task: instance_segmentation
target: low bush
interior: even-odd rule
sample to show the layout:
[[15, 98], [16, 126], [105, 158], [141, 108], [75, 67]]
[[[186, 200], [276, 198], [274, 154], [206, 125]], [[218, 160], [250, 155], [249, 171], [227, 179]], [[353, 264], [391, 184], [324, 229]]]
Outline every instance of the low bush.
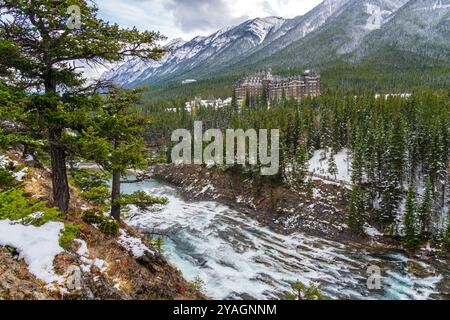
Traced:
[[66, 223], [63, 230], [62, 231], [60, 236], [59, 243], [61, 247], [66, 249], [69, 244], [75, 239], [76, 239], [79, 231], [80, 231], [81, 227], [82, 226], [75, 225], [68, 223]]
[[83, 216], [83, 220], [88, 223], [97, 227], [105, 234], [111, 236], [117, 236], [119, 232], [119, 224], [111, 217], [105, 217], [103, 213], [91, 210], [89, 210], [84, 212]]
[[14, 188], [6, 191], [0, 192], [0, 219], [21, 220], [21, 223], [28, 225], [41, 226], [49, 221], [56, 220], [61, 212], [56, 208], [47, 206], [47, 201], [40, 201], [36, 199], [26, 197], [22, 189], [18, 188]]

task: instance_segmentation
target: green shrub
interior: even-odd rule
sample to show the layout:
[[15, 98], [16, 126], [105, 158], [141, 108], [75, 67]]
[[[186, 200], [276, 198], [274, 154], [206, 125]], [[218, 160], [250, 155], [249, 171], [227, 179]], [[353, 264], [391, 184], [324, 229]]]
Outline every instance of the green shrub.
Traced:
[[62, 231], [59, 240], [59, 245], [63, 248], [65, 249], [75, 238], [76, 240], [77, 235], [81, 228], [81, 226], [75, 225], [68, 223], [66, 223], [63, 230]]
[[285, 295], [285, 299], [288, 300], [323, 300], [325, 299], [317, 285], [311, 282], [310, 283], [309, 287], [306, 287], [302, 282], [298, 281], [291, 285], [294, 290], [294, 292], [287, 292]]
[[36, 199], [25, 197], [22, 189], [15, 188], [0, 193], [0, 219], [20, 220], [24, 224], [31, 224], [36, 226], [40, 226], [50, 221], [55, 220], [60, 215], [60, 211], [56, 208], [47, 208], [47, 201], [40, 201]]
[[0, 136], [0, 148], [3, 149], [7, 149], [11, 144], [11, 135], [5, 134], [2, 133]]
[[2, 190], [8, 189], [13, 187], [17, 184], [16, 181], [16, 180], [12, 175], [8, 169], [4, 168], [0, 168], [0, 190], [4, 189]]
[[115, 220], [111, 217], [107, 217], [109, 218], [104, 218], [104, 219], [99, 225], [99, 230], [103, 232], [106, 235], [112, 236], [114, 237], [118, 235], [119, 231], [119, 225], [116, 220]]
[[104, 217], [103, 213], [90, 210], [87, 211], [83, 213], [83, 220], [89, 224], [97, 226], [104, 234], [112, 236], [117, 236], [119, 231], [119, 224], [111, 217]]
[[102, 214], [92, 210], [88, 210], [83, 213], [83, 220], [87, 223], [92, 225], [96, 225], [100, 224], [103, 220], [103, 216]]
[[189, 281], [189, 287], [192, 291], [202, 293], [200, 294], [204, 294], [204, 286], [205, 284], [203, 280], [198, 276], [191, 281]]

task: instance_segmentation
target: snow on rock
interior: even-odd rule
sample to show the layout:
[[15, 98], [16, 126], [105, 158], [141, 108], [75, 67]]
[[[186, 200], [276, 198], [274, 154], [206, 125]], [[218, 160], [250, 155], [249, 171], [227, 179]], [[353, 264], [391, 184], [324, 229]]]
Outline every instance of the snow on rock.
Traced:
[[4, 168], [9, 164], [10, 160], [7, 156], [3, 155], [0, 155], [0, 169], [3, 169]]
[[375, 228], [374, 227], [367, 224], [364, 226], [364, 230], [367, 235], [372, 237], [381, 236], [382, 236], [382, 233], [381, 233]]
[[88, 256], [89, 254], [89, 253], [86, 242], [83, 240], [77, 239], [73, 240], [80, 245], [80, 246], [76, 253], [80, 256]]
[[128, 235], [124, 230], [120, 230], [120, 236], [118, 242], [127, 250], [132, 253], [135, 258], [139, 258], [145, 255], [145, 253], [149, 252], [149, 253], [153, 254], [152, 250], [151, 250], [143, 243], [141, 239]]
[[367, 3], [366, 8], [367, 12], [370, 16], [367, 21], [365, 28], [369, 30], [373, 30], [380, 29], [382, 25], [383, 21], [381, 8], [379, 6]]
[[328, 165], [331, 155], [331, 151], [323, 149], [315, 151], [312, 158], [309, 161], [308, 165], [308, 169], [312, 174], [317, 175], [326, 179], [335, 180], [351, 183], [351, 165], [352, 163], [350, 153], [348, 149], [344, 149], [334, 155], [334, 159], [336, 164], [337, 170], [336, 176], [332, 175], [328, 172], [329, 165]]
[[24, 180], [22, 179], [26, 176], [27, 172], [27, 168], [25, 168], [21, 169], [21, 170], [17, 172], [13, 172], [12, 175], [16, 180], [20, 182]]
[[[0, 169], [4, 169], [5, 168], [12, 162], [13, 165], [16, 166], [20, 164], [16, 161], [11, 160], [8, 156], [4, 155], [0, 155]], [[19, 182], [23, 181], [23, 179], [25, 176], [27, 172], [27, 168], [22, 168], [22, 169], [16, 172], [13, 171], [9, 173]]]
[[84, 240], [78, 239], [73, 240], [80, 245], [76, 253], [80, 256], [80, 259], [83, 264], [80, 267], [82, 271], [87, 273], [91, 271], [91, 266], [96, 266], [99, 270], [103, 272], [106, 271], [107, 265], [107, 264], [104, 260], [96, 258], [94, 259], [90, 259], [90, 254], [88, 249], [87, 244]]
[[48, 284], [55, 282], [60, 283], [64, 278], [54, 273], [53, 261], [57, 255], [64, 251], [59, 245], [60, 232], [64, 228], [64, 224], [60, 222], [49, 222], [39, 227], [16, 224], [12, 221], [8, 220], [0, 220], [0, 246], [10, 246], [16, 248], [20, 255], [28, 265], [29, 271], [39, 279]]
[[206, 193], [208, 191], [214, 192], [215, 191], [215, 187], [211, 184], [209, 184], [203, 187], [203, 188], [197, 195], [198, 197], [198, 195]]

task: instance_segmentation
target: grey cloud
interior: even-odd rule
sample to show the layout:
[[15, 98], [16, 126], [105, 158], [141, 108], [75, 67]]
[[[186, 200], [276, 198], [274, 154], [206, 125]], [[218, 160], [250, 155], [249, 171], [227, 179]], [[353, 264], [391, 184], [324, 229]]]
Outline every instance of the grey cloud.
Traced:
[[263, 7], [265, 12], [269, 13], [272, 16], [277, 16], [278, 13], [277, 13], [273, 7], [268, 1], [264, 1], [262, 4]]
[[175, 19], [175, 23], [185, 32], [202, 31], [212, 31], [225, 26], [234, 25], [244, 21], [249, 17], [245, 16], [237, 18], [233, 17], [229, 5], [230, 1], [224, 0], [172, 0], [165, 5], [167, 9], [171, 11]]

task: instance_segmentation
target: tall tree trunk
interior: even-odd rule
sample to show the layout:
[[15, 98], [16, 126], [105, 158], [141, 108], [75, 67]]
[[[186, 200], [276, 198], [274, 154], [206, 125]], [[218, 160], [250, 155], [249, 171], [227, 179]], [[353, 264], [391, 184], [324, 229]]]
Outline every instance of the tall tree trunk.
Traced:
[[113, 170], [112, 190], [111, 197], [112, 202], [111, 209], [111, 216], [118, 221], [120, 220], [120, 214], [121, 208], [120, 204], [117, 204], [116, 201], [120, 199], [121, 190], [121, 175], [119, 171], [115, 170], [114, 172]]
[[64, 147], [61, 143], [62, 129], [58, 128], [54, 129], [51, 129], [49, 133], [50, 146], [51, 160], [52, 172], [53, 194], [53, 198], [54, 202], [62, 212], [68, 212], [69, 206], [70, 197], [69, 188], [66, 169], [66, 156]]
[[[66, 166], [66, 155], [65, 148], [61, 143], [63, 129], [57, 126], [49, 128], [49, 137], [51, 158], [52, 174], [53, 199], [58, 208], [65, 213], [67, 213], [69, 208], [70, 195]], [[46, 95], [56, 95], [56, 87], [57, 87], [53, 72], [53, 68], [49, 57], [45, 55], [44, 60], [47, 64], [44, 80], [45, 91]], [[57, 105], [52, 106], [54, 112], [57, 110]]]

